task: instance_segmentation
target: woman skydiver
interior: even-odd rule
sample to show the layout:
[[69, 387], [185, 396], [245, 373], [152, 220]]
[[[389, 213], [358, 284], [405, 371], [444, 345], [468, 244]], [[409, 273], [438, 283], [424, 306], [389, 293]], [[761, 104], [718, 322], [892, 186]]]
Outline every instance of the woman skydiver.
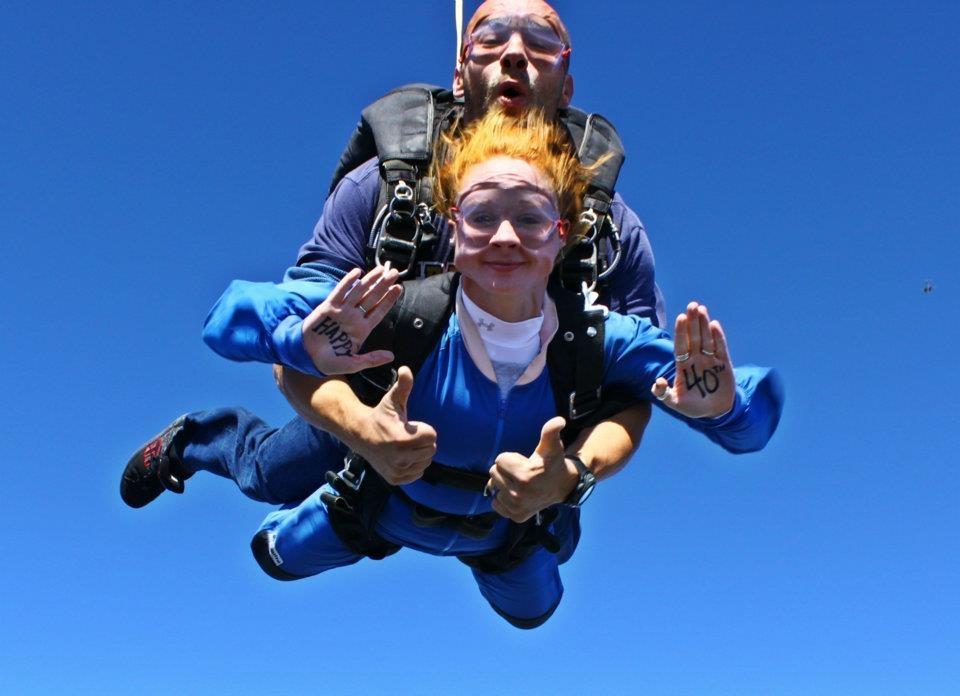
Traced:
[[[570, 150], [566, 134], [535, 113], [518, 120], [495, 112], [469, 125], [461, 138], [445, 140], [443, 156], [435, 157], [435, 205], [454, 222], [455, 264], [459, 278], [454, 311], [444, 331], [414, 379], [405, 366], [383, 400], [401, 419], [431, 424], [437, 430], [436, 463], [490, 478], [483, 492], [412, 479], [391, 490], [378, 510], [365, 516], [365, 534], [388, 547], [408, 547], [436, 555], [457, 555], [471, 566], [480, 591], [497, 613], [517, 627], [532, 628], [543, 624], [557, 608], [563, 592], [558, 566], [571, 556], [579, 538], [579, 509], [575, 504], [554, 506], [546, 532], [557, 541], [551, 551], [541, 545], [507, 569], [492, 569], [471, 561], [495, 552], [510, 541], [511, 522], [490, 513], [510, 504], [497, 496], [510, 486], [493, 463], [503, 452], [529, 452], [557, 446], [565, 420], [558, 415], [545, 354], [558, 325], [556, 304], [548, 291], [548, 281], [562, 250], [577, 239], [576, 217], [590, 174]], [[651, 399], [732, 453], [762, 449], [776, 428], [782, 405], [782, 390], [772, 370], [752, 367], [734, 369], [720, 322], [711, 320], [706, 307], [693, 302], [676, 319], [674, 340], [642, 318], [609, 313], [604, 321], [603, 387], [625, 390], [636, 400]], [[358, 270], [347, 275], [303, 322], [304, 345], [319, 370], [327, 374], [351, 372], [391, 360], [389, 353], [360, 354], [360, 346], [399, 296], [395, 271], [379, 267], [361, 278]], [[286, 506], [268, 515], [255, 538], [258, 562], [273, 577], [296, 579], [357, 562], [362, 556], [330, 519], [344, 488], [327, 485], [296, 505]], [[221, 340], [237, 340], [234, 353], [241, 354], [250, 334], [232, 331], [227, 317]], [[346, 448], [324, 433], [331, 462], [317, 463], [330, 469]], [[483, 535], [455, 522], [495, 517]], [[425, 512], [447, 518], [455, 523], [425, 524]]]

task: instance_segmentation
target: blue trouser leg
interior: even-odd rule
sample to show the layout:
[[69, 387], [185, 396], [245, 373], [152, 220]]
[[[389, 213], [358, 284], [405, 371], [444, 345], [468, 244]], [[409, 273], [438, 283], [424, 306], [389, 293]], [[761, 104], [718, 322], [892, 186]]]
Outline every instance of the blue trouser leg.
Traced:
[[301, 418], [296, 418], [280, 428], [271, 427], [250, 412], [240, 408], [223, 408], [188, 414], [186, 419], [185, 442], [182, 454], [183, 463], [192, 473], [201, 470], [234, 480], [245, 495], [255, 500], [277, 504], [300, 502], [323, 485], [325, 471], [342, 469], [345, 447], [332, 436], [311, 426]]
[[580, 537], [580, 510], [560, 505], [550, 530], [560, 542], [560, 550], [554, 555], [541, 546], [518, 567], [504, 573], [495, 574], [485, 573], [474, 569], [473, 574], [481, 592], [496, 612], [514, 626], [526, 629], [536, 628], [547, 621], [559, 605], [564, 591], [557, 566], [568, 561], [577, 547]]
[[298, 577], [306, 577], [355, 563], [363, 557], [347, 548], [333, 530], [325, 506], [320, 497], [320, 490], [316, 492], [297, 505], [288, 505], [267, 515], [260, 528], [260, 532], [268, 531], [272, 536], [271, 562], [285, 573]]
[[541, 547], [515, 568], [507, 572], [495, 574], [485, 573], [474, 569], [473, 574], [481, 593], [499, 615], [518, 628], [528, 629], [538, 627], [548, 620], [560, 603], [563, 593], [563, 587], [559, 573], [557, 556]]
[[[350, 551], [338, 537], [331, 526], [326, 507], [318, 491], [299, 504], [286, 506], [267, 515], [258, 533], [268, 532], [271, 536], [269, 559], [261, 558], [261, 563], [273, 564], [291, 579], [316, 575], [331, 569], [356, 563], [362, 557]], [[556, 555], [541, 547], [517, 567], [507, 572], [494, 574], [472, 570], [481, 592], [496, 612], [513, 625], [522, 628], [534, 628], [545, 622], [559, 605], [563, 592]]]

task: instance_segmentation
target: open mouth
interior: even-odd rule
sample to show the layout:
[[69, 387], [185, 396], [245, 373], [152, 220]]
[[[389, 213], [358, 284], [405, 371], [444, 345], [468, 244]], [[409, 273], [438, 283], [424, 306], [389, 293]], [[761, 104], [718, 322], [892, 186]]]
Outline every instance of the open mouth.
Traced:
[[500, 85], [498, 92], [498, 96], [500, 100], [508, 105], [517, 105], [526, 100], [526, 93], [522, 86], [517, 83], [511, 82]]

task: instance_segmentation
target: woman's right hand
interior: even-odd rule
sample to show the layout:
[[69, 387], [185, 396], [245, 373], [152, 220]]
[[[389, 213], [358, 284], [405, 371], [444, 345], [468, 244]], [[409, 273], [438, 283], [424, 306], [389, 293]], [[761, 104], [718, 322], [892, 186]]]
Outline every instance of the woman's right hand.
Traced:
[[399, 276], [399, 272], [386, 266], [378, 266], [362, 277], [360, 268], [350, 271], [337, 285], [329, 296], [304, 319], [302, 329], [304, 347], [319, 371], [326, 375], [347, 374], [389, 363], [394, 357], [391, 351], [381, 350], [360, 354], [359, 350], [373, 329], [385, 316], [402, 293], [402, 287], [395, 283]]

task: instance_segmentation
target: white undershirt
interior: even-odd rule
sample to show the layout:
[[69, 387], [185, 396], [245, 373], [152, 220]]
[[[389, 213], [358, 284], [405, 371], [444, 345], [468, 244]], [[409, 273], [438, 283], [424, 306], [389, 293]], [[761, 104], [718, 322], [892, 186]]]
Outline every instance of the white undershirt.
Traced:
[[495, 317], [479, 307], [467, 296], [466, 292], [461, 292], [463, 306], [477, 327], [481, 340], [492, 363], [507, 363], [526, 367], [540, 351], [540, 333], [544, 318], [542, 311], [537, 317], [519, 322], [507, 322]]

